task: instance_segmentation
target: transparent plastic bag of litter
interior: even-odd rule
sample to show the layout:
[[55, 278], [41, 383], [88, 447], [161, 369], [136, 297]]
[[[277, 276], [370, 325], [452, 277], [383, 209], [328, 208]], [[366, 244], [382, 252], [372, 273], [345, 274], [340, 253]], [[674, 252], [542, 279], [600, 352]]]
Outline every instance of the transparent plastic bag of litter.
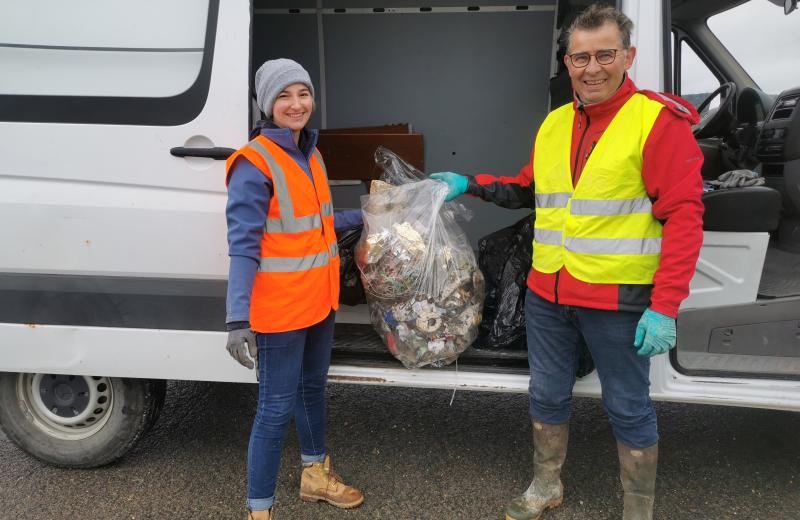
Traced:
[[356, 250], [356, 258], [369, 305], [372, 324], [392, 354], [408, 368], [430, 365], [439, 366], [449, 364], [475, 340], [481, 317], [484, 293], [484, 280], [466, 236], [456, 222], [456, 216], [465, 214], [469, 210], [444, 201], [448, 190], [446, 184], [430, 179], [387, 149], [381, 147], [376, 153], [376, 162], [383, 170], [382, 181], [374, 181], [369, 194], [361, 199], [364, 221], [364, 230]]

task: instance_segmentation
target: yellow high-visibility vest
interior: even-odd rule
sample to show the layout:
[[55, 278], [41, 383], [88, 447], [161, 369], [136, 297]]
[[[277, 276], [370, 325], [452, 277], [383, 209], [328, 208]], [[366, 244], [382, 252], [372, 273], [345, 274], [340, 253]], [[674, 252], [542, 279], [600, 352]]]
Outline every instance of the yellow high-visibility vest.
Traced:
[[564, 265], [571, 275], [584, 282], [614, 284], [651, 284], [660, 260], [662, 224], [652, 216], [652, 206], [642, 179], [643, 147], [663, 105], [637, 92], [623, 105], [597, 143], [583, 169], [577, 185], [573, 188], [570, 161], [574, 109], [571, 103], [554, 110], [543, 123], [536, 138], [533, 168], [536, 210], [533, 249], [533, 268], [542, 273], [555, 273]]

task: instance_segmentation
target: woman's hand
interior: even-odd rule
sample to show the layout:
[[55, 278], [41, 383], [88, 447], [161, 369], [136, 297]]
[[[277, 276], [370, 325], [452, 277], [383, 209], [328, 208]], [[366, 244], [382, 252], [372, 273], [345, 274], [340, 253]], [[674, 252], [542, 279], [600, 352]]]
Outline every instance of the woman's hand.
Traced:
[[250, 324], [245, 322], [245, 327], [228, 331], [227, 343], [226, 347], [231, 356], [238, 362], [249, 369], [255, 368], [257, 361], [257, 349], [256, 336], [250, 328]]

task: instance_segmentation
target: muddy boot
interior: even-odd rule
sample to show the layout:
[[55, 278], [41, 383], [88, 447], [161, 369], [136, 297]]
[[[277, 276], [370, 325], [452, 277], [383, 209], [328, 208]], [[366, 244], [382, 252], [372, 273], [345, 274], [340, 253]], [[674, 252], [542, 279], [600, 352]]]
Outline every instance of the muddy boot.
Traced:
[[658, 455], [658, 443], [643, 449], [635, 449], [618, 442], [617, 445], [620, 464], [620, 476], [624, 492], [624, 505], [623, 520], [652, 520]]
[[506, 520], [539, 520], [546, 509], [557, 507], [561, 505], [563, 498], [563, 486], [560, 480], [560, 472], [565, 459], [568, 441], [568, 424], [551, 425], [532, 420], [534, 452], [533, 465], [534, 474], [532, 482], [524, 494], [512, 500], [506, 507]]
[[254, 512], [249, 510], [248, 512], [247, 520], [271, 520], [272, 516], [271, 512], [272, 509], [265, 511], [258, 511]]
[[301, 477], [300, 498], [305, 501], [318, 501], [323, 500], [337, 507], [347, 509], [356, 507], [363, 503], [364, 497], [359, 490], [344, 483], [339, 475], [333, 471], [330, 465], [330, 457], [326, 456], [323, 463], [315, 462], [311, 466], [304, 468]]

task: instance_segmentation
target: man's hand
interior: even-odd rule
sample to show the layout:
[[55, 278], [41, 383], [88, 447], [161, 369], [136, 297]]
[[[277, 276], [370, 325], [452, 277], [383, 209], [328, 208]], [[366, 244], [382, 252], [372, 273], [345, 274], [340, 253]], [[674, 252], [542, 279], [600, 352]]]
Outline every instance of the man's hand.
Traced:
[[675, 319], [647, 308], [643, 314], [638, 323], [635, 335], [634, 345], [638, 350], [637, 354], [641, 356], [652, 356], [664, 353], [674, 347], [676, 343], [676, 324]]
[[438, 172], [430, 175], [431, 180], [432, 179], [441, 181], [447, 184], [448, 188], [448, 193], [445, 199], [448, 202], [458, 197], [466, 191], [468, 184], [468, 177], [452, 172]]
[[244, 327], [229, 331], [226, 348], [232, 357], [241, 364], [249, 369], [253, 369], [256, 365], [258, 352], [256, 340], [256, 336], [250, 328], [249, 323], [243, 321]]

